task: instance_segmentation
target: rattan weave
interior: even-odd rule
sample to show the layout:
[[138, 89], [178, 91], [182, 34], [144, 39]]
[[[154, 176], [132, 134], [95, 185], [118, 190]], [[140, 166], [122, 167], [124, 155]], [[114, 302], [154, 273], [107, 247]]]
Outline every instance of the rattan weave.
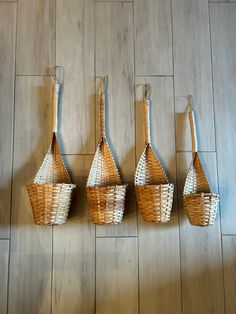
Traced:
[[212, 193], [210, 186], [202, 165], [198, 151], [197, 138], [196, 133], [195, 120], [194, 113], [192, 107], [192, 99], [189, 95], [189, 99], [190, 111], [189, 116], [191, 132], [192, 142], [192, 151], [193, 157], [187, 176], [185, 183], [183, 194], [184, 207], [189, 220], [192, 225], [199, 226], [206, 226], [214, 224], [216, 217], [219, 201], [219, 195], [215, 193]]
[[[146, 84], [145, 87], [144, 99], [145, 123], [145, 139], [146, 145], [138, 164], [135, 175], [135, 189], [138, 206], [141, 212], [143, 219], [148, 222], [164, 223], [169, 222], [172, 208], [174, 185], [169, 183], [165, 172], [159, 160], [155, 154], [152, 147], [150, 137], [150, 107], [151, 103], [150, 98], [150, 86]], [[149, 98], [147, 96], [149, 91]]]
[[52, 94], [53, 114], [53, 133], [51, 142], [47, 153], [40, 168], [35, 176], [34, 181], [26, 186], [32, 207], [33, 217], [36, 224], [45, 225], [62, 224], [66, 222], [71, 202], [72, 192], [75, 187], [75, 185], [71, 183], [70, 177], [65, 167], [60, 151], [57, 139], [57, 118], [58, 102], [61, 84], [55, 81]]
[[102, 90], [100, 98], [100, 142], [97, 148], [87, 182], [87, 193], [89, 208], [89, 215], [92, 223], [101, 225], [106, 224], [116, 224], [121, 222], [124, 213], [126, 190], [127, 185], [122, 184], [118, 169], [113, 158], [106, 135], [105, 118], [105, 109], [107, 89], [107, 77], [103, 78]]

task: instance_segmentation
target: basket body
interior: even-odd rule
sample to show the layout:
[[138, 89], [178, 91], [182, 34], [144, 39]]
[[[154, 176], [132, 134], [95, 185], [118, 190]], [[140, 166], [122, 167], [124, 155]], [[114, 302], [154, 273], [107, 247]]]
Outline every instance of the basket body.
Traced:
[[87, 187], [87, 192], [89, 207], [89, 213], [90, 219], [92, 223], [101, 225], [106, 224], [116, 224], [121, 223], [123, 216], [125, 205], [126, 185], [113, 185], [115, 186], [108, 185], [110, 186], [100, 187], [99, 186], [93, 187]]
[[41, 225], [46, 225], [61, 224], [65, 223], [67, 218], [71, 202], [72, 196], [72, 192], [76, 185], [70, 184], [43, 184], [31, 183], [26, 186], [30, 200], [32, 208], [33, 216], [35, 223]]
[[161, 184], [159, 185], [136, 185], [135, 190], [138, 206], [141, 212], [143, 219], [147, 222], [155, 222], [164, 223], [169, 222], [172, 208], [173, 197], [174, 185], [172, 184]]
[[190, 194], [184, 195], [184, 205], [189, 221], [192, 225], [199, 226], [204, 226], [213, 225], [215, 221], [217, 213], [217, 209], [219, 204], [219, 195], [215, 193], [197, 193], [195, 194]]
[[199, 226], [202, 227], [206, 226], [213, 225], [215, 221], [220, 198], [219, 194], [213, 193], [212, 192], [210, 187], [199, 156], [196, 151], [193, 156], [193, 160], [190, 166], [186, 180], [184, 188], [183, 196], [183, 200], [184, 208], [190, 223], [195, 226]]
[[147, 222], [165, 223], [169, 221], [171, 213], [173, 200], [174, 185], [169, 183], [167, 177], [163, 168], [160, 162], [154, 152], [152, 148], [150, 143], [148, 143], [145, 148], [142, 154], [137, 167], [135, 175], [135, 190], [137, 202], [139, 208], [141, 212], [142, 218]]

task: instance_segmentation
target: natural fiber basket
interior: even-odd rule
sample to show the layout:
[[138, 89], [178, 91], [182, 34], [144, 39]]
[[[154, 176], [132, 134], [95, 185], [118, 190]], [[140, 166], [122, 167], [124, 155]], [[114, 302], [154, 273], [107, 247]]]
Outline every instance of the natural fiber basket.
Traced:
[[193, 97], [189, 96], [189, 100], [190, 110], [189, 116], [191, 132], [192, 142], [192, 151], [193, 157], [187, 176], [185, 183], [183, 194], [184, 207], [189, 220], [192, 225], [199, 226], [206, 226], [214, 224], [216, 218], [217, 210], [219, 203], [220, 195], [212, 192], [210, 187], [199, 156], [198, 150], [195, 121], [194, 113], [192, 107], [192, 98]]
[[135, 190], [138, 206], [141, 211], [143, 219], [148, 222], [165, 223], [169, 221], [172, 208], [174, 185], [169, 183], [165, 172], [160, 162], [154, 152], [152, 148], [150, 137], [150, 107], [151, 103], [150, 98], [150, 85], [145, 84], [144, 100], [145, 120], [145, 138], [146, 146], [142, 154], [137, 167], [135, 175]]
[[114, 160], [106, 137], [105, 118], [105, 109], [107, 89], [107, 83], [108, 79], [107, 76], [103, 78], [102, 89], [100, 100], [100, 142], [97, 148], [87, 182], [87, 193], [89, 208], [89, 215], [92, 223], [101, 225], [106, 224], [117, 224], [121, 222], [123, 216], [125, 203], [126, 189], [127, 185], [122, 185], [120, 176]]
[[27, 184], [27, 189], [31, 204], [35, 223], [41, 225], [45, 225], [62, 224], [66, 222], [71, 202], [73, 188], [77, 187], [73, 184], [71, 184], [71, 180], [64, 164], [60, 151], [57, 139], [57, 130], [58, 102], [61, 85], [55, 80], [53, 87], [52, 99], [53, 109], [53, 130], [52, 139], [47, 153], [39, 170], [34, 179], [33, 183]]

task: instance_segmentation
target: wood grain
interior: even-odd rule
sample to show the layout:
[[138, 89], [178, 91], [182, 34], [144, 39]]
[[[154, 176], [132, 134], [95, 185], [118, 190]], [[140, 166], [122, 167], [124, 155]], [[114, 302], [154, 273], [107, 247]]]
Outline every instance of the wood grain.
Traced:
[[16, 75], [41, 75], [48, 74], [53, 66], [55, 66], [55, 0], [29, 0], [18, 0], [17, 32], [17, 45], [16, 68]]
[[67, 157], [67, 162], [71, 171], [73, 172], [72, 180], [77, 186], [77, 191], [73, 201], [73, 206], [71, 209], [67, 223], [64, 225], [54, 228], [53, 245], [53, 297], [52, 312], [56, 314], [65, 313], [70, 314], [75, 313], [92, 314], [95, 310], [95, 226], [89, 223], [86, 198], [85, 184], [92, 161], [92, 156], [81, 156], [71, 155]]
[[236, 111], [236, 94], [235, 87], [236, 75], [235, 71], [236, 61], [236, 32], [235, 34], [236, 22], [235, 18], [236, 10], [236, 4], [211, 4], [210, 8], [211, 18], [212, 42], [213, 73], [216, 127], [217, 149], [220, 195], [221, 193], [221, 200], [222, 234], [236, 234], [236, 214], [234, 209], [234, 205], [236, 201], [236, 186], [234, 183], [236, 179], [236, 167], [234, 155], [235, 151], [234, 144], [235, 123]]
[[[140, 282], [140, 313], [161, 313], [165, 314], [174, 313], [181, 313], [180, 262], [179, 237], [178, 217], [177, 213], [172, 213], [171, 222], [164, 225], [145, 223], [140, 216], [139, 225], [139, 260]], [[175, 146], [174, 111], [173, 82], [171, 77], [137, 77], [136, 82], [136, 146], [137, 162], [144, 148], [144, 127], [143, 92], [143, 84], [148, 83], [151, 85], [151, 97], [152, 101], [151, 110], [151, 140], [154, 148], [167, 171], [170, 182], [175, 182], [176, 172]], [[168, 302], [171, 298], [172, 302]]]
[[12, 215], [10, 258], [9, 301], [9, 314], [24, 314], [39, 313], [46, 314], [50, 313], [51, 303], [51, 277], [52, 255], [52, 228], [48, 226], [36, 226], [33, 221], [31, 208], [28, 196], [25, 188], [25, 184], [33, 179], [41, 163], [50, 143], [51, 129], [51, 108], [50, 104], [51, 94], [51, 77], [31, 77], [17, 77], [16, 82], [15, 110], [14, 155], [14, 173]]
[[[108, 89], [107, 128], [112, 150], [120, 168], [125, 182], [132, 182], [135, 166], [135, 150], [134, 152], [135, 140], [134, 109], [134, 65], [133, 42], [132, 7], [132, 3], [123, 3], [115, 2], [113, 3], [96, 3], [96, 75], [99, 76], [106, 74], [109, 76]], [[128, 196], [128, 200], [126, 206], [126, 213], [121, 225], [101, 227], [97, 227], [97, 236], [129, 236], [137, 234], [135, 199]], [[97, 118], [99, 114], [99, 110], [97, 110]], [[99, 132], [97, 132], [97, 139], [99, 136]], [[129, 188], [132, 189], [132, 183]], [[99, 108], [97, 103], [97, 109]]]
[[5, 314], [7, 313], [7, 292], [8, 274], [8, 270], [9, 250], [9, 241], [7, 240], [0, 240], [0, 281], [1, 285], [0, 294], [0, 313]]
[[187, 114], [186, 113], [187, 107], [187, 100], [182, 96], [193, 95], [194, 101], [194, 108], [197, 114], [197, 129], [199, 137], [199, 149], [202, 151], [215, 151], [214, 117], [213, 110], [212, 83], [211, 58], [210, 45], [209, 23], [208, 4], [208, 0], [175, 0], [173, 3], [173, 39], [174, 61], [175, 94], [176, 98], [176, 137], [177, 151], [191, 151], [191, 140]]
[[57, 10], [56, 14], [57, 18], [56, 47], [57, 54], [56, 61], [58, 65], [63, 65], [65, 69], [65, 80], [63, 96], [63, 104], [61, 110], [61, 132], [63, 140], [63, 151], [68, 154], [83, 153], [81, 154], [94, 153], [95, 149], [95, 111], [94, 56], [95, 49], [94, 34], [94, 0], [59, 0], [57, 3]]
[[12, 164], [12, 153], [13, 131], [14, 92], [15, 62], [15, 41], [16, 19], [16, 4], [10, 3], [0, 3], [0, 40], [1, 44], [0, 53], [0, 67], [1, 71], [0, 78], [0, 115], [1, 119], [0, 128], [0, 203], [0, 238], [9, 238], [10, 209]]
[[[191, 160], [191, 153], [177, 153], [178, 184], [180, 219], [181, 276], [182, 286], [182, 292], [183, 314], [202, 314], [209, 313], [220, 314], [224, 313], [224, 302], [222, 264], [221, 243], [221, 239], [219, 221], [219, 214], [215, 225], [208, 227], [195, 227], [190, 225], [186, 216], [183, 211], [182, 200], [182, 194], [184, 182], [187, 174], [189, 164]], [[206, 173], [213, 191], [217, 192], [217, 182], [216, 159], [215, 153], [203, 153], [201, 156]]]
[[236, 302], [235, 298], [236, 284], [236, 237], [234, 236], [223, 236], [222, 240], [223, 248], [223, 253], [224, 273], [225, 295], [226, 314], [234, 314], [236, 311]]
[[113, 314], [138, 314], [138, 271], [137, 238], [102, 238], [96, 239], [96, 314], [111, 314], [111, 308]]
[[172, 47], [171, 13], [171, 0], [134, 0], [134, 19], [135, 41], [135, 61], [136, 75], [173, 75]]

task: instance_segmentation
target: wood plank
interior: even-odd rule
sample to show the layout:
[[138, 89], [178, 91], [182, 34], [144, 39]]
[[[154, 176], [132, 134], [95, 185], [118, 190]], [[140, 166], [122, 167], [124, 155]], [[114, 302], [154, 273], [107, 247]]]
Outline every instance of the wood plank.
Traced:
[[171, 0], [134, 0], [134, 7], [135, 51], [135, 63], [136, 75], [173, 75], [172, 47], [171, 13]]
[[[183, 314], [202, 314], [209, 313], [220, 314], [224, 313], [224, 299], [223, 286], [222, 263], [221, 240], [219, 221], [219, 214], [215, 225], [203, 228], [191, 226], [186, 216], [183, 211], [183, 207], [181, 203], [183, 187], [191, 157], [191, 153], [178, 153], [177, 155], [179, 196], [180, 222], [181, 264], [182, 294]], [[203, 153], [201, 156], [204, 167], [213, 191], [217, 191], [217, 182], [216, 159], [215, 153]]]
[[209, 3], [231, 3], [236, 2], [236, 0], [209, 0]]
[[138, 314], [138, 273], [137, 238], [98, 238], [96, 241], [96, 314], [110, 314], [112, 309], [113, 314]]
[[0, 128], [0, 203], [0, 238], [9, 238], [10, 209], [11, 195], [12, 156], [13, 128], [14, 95], [15, 62], [15, 41], [16, 19], [16, 4], [10, 3], [0, 3], [0, 40], [1, 44], [0, 55], [0, 67], [2, 75], [0, 75], [0, 115], [1, 119]]
[[187, 114], [186, 116], [187, 104], [186, 99], [182, 97], [192, 94], [195, 101], [194, 107], [197, 113], [197, 119], [199, 138], [199, 149], [202, 151], [215, 151], [214, 117], [213, 110], [212, 83], [211, 58], [210, 45], [209, 23], [208, 4], [208, 0], [177, 0], [173, 2], [173, 36], [175, 88], [176, 104], [176, 137], [177, 151], [191, 151], [191, 140]]
[[17, 47], [16, 70], [16, 75], [40, 75], [49, 74], [50, 70], [55, 64], [55, 0], [29, 0], [18, 0], [17, 32]]
[[236, 75], [235, 71], [236, 61], [236, 32], [235, 34], [236, 22], [235, 18], [236, 10], [236, 4], [210, 4], [212, 39], [213, 76], [214, 84], [215, 115], [216, 119], [216, 131], [217, 151], [219, 178], [219, 182], [221, 198], [221, 202], [222, 234], [236, 234], [236, 215], [235, 211], [236, 193], [236, 168], [234, 155], [235, 151], [234, 144], [234, 139], [236, 115], [236, 96], [235, 85]]
[[71, 155], [67, 157], [67, 162], [74, 175], [72, 176], [73, 182], [77, 183], [77, 192], [73, 202], [74, 206], [71, 209], [67, 223], [64, 225], [54, 228], [53, 245], [53, 297], [52, 312], [56, 314], [65, 313], [69, 314], [76, 313], [91, 314], [95, 312], [95, 227], [88, 222], [88, 216], [86, 200], [86, 193], [85, 189], [86, 181], [92, 161], [92, 156], [81, 156]]
[[[179, 239], [178, 212], [173, 212], [171, 218], [171, 222], [165, 225], [161, 225], [145, 223], [140, 216], [139, 225], [139, 259], [140, 281], [140, 313], [147, 313], [152, 314], [161, 313], [166, 314], [176, 313], [181, 313], [181, 297], [180, 274], [180, 260]], [[168, 176], [171, 182], [175, 182], [176, 171], [175, 148], [174, 111], [173, 85], [173, 81], [171, 77], [138, 77], [136, 80], [136, 134], [137, 142], [136, 148], [137, 162], [144, 148], [144, 117], [142, 88], [142, 84], [147, 83], [151, 84], [151, 97], [152, 101], [151, 112], [151, 135], [153, 146], [168, 173]], [[172, 302], [168, 302], [171, 298]]]
[[[96, 3], [96, 76], [108, 74], [109, 78], [108, 89], [108, 98], [107, 118], [108, 124], [107, 128], [112, 150], [121, 170], [124, 180], [130, 183], [130, 189], [132, 189], [132, 185], [135, 166], [135, 150], [134, 152], [135, 140], [134, 109], [134, 93], [133, 89], [134, 83], [134, 64], [133, 41], [132, 8], [132, 3], [121, 3], [117, 2], [111, 3], [102, 3]], [[130, 190], [128, 194], [128, 198], [126, 206], [126, 213], [124, 218], [122, 224], [114, 226], [97, 227], [96, 231], [98, 236], [131, 236], [137, 234], [136, 215], [135, 201]], [[99, 108], [97, 103], [97, 118], [99, 114]], [[98, 139], [99, 133], [96, 134]]]
[[48, 314], [51, 310], [51, 277], [52, 255], [52, 231], [51, 227], [45, 226], [36, 226], [33, 221], [31, 208], [28, 196], [25, 188], [25, 184], [33, 179], [41, 163], [50, 143], [51, 131], [51, 108], [50, 104], [51, 96], [51, 77], [24, 76], [26, 77], [17, 77], [16, 82], [15, 108], [14, 157], [14, 173], [12, 215], [10, 259], [9, 302], [9, 314], [24, 314], [39, 313]]
[[5, 314], [7, 313], [7, 292], [8, 274], [8, 270], [9, 250], [9, 241], [7, 240], [0, 240], [0, 281], [1, 285], [0, 294], [0, 313]]
[[225, 298], [226, 314], [234, 314], [236, 311], [236, 302], [235, 298], [236, 286], [236, 237], [234, 236], [223, 236], [222, 240], [223, 248], [223, 256], [224, 274], [225, 294]]
[[56, 46], [57, 55], [56, 60], [58, 65], [63, 65], [65, 69], [65, 82], [63, 96], [63, 105], [61, 111], [61, 132], [63, 140], [63, 149], [66, 154], [89, 153], [94, 153], [95, 149], [95, 112], [94, 55], [95, 46], [94, 37], [94, 0], [58, 0], [56, 9], [57, 19]]

